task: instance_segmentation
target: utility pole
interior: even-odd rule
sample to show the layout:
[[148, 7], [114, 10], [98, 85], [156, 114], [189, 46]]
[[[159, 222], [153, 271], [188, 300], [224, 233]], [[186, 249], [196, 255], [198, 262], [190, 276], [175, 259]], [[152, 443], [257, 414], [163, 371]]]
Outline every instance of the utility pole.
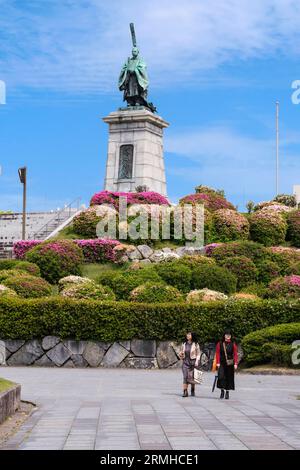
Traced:
[[23, 167], [18, 169], [18, 170], [20, 181], [23, 185], [23, 208], [22, 227], [22, 240], [26, 240], [26, 200], [27, 172], [27, 167]]
[[279, 101], [276, 101], [276, 197], [279, 193]]

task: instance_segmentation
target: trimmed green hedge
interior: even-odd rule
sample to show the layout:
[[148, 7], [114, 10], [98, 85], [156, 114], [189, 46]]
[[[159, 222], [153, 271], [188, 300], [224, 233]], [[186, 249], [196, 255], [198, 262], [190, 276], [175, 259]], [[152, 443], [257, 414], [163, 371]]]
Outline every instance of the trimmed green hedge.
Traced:
[[295, 323], [288, 323], [280, 324], [255, 331], [245, 336], [242, 341], [242, 345], [244, 354], [244, 359], [247, 365], [253, 365], [269, 363], [291, 367], [293, 365], [291, 360], [293, 351], [292, 346], [293, 341], [300, 339], [300, 322]]
[[56, 335], [61, 337], [82, 340], [92, 339], [102, 341], [128, 340], [133, 338], [165, 340], [181, 340], [187, 330], [194, 330], [199, 336], [201, 342], [218, 340], [226, 327], [231, 327], [236, 338], [240, 340], [247, 334], [258, 329], [284, 322], [287, 323], [300, 321], [300, 301], [271, 300], [224, 302], [216, 302], [196, 304], [167, 303], [161, 304], [150, 304], [122, 302], [105, 302], [85, 300], [74, 300], [55, 297], [36, 299], [0, 299], [0, 339], [24, 339], [41, 338], [47, 335]]

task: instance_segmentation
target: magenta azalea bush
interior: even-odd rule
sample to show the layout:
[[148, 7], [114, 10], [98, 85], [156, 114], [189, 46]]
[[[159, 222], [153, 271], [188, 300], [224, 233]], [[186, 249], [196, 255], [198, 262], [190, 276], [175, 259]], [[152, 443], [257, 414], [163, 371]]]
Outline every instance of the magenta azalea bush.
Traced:
[[227, 269], [236, 276], [237, 280], [237, 286], [238, 290], [243, 288], [248, 285], [253, 284], [256, 280], [258, 273], [258, 271], [255, 265], [251, 259], [244, 256], [235, 256], [233, 257], [229, 257], [224, 260], [220, 262], [221, 266]]
[[194, 204], [192, 205], [200, 204], [204, 204], [204, 207], [211, 211], [215, 211], [221, 209], [230, 209], [235, 210], [234, 206], [229, 202], [222, 196], [216, 193], [198, 193], [194, 194], [191, 194], [181, 198], [179, 202], [181, 205], [186, 204]]
[[39, 240], [21, 240], [23, 241], [18, 241], [14, 243], [13, 247], [13, 251], [14, 255], [17, 259], [24, 259], [27, 252], [33, 248], [34, 247], [40, 244], [42, 242]]
[[205, 245], [204, 250], [206, 256], [212, 256], [212, 254], [215, 248], [223, 244], [221, 243], [212, 243]]
[[246, 217], [234, 210], [230, 209], [220, 209], [215, 211], [213, 215], [214, 235], [217, 241], [221, 241], [225, 242], [240, 239], [247, 239], [249, 235], [249, 223]]
[[150, 204], [165, 205], [169, 205], [168, 199], [160, 194], [153, 191], [141, 192], [136, 193], [132, 192], [118, 192], [104, 191], [100, 191], [92, 196], [90, 203], [91, 206], [95, 205], [108, 204], [113, 205], [118, 211], [119, 205], [119, 197], [122, 196], [127, 198], [127, 205], [138, 204]]
[[250, 235], [252, 240], [260, 243], [266, 246], [270, 246], [283, 243], [285, 240], [287, 229], [287, 224], [283, 216], [279, 213], [271, 211], [258, 211], [251, 215], [249, 219], [250, 223]]
[[26, 253], [26, 260], [34, 263], [38, 265], [40, 269], [42, 277], [51, 283], [57, 283], [61, 278], [71, 274], [76, 275], [81, 275], [81, 265], [84, 261], [82, 249], [70, 240], [49, 240], [36, 246]]
[[300, 298], [300, 275], [292, 275], [290, 276], [280, 277], [272, 281], [269, 285], [268, 296], [275, 298], [281, 297]]
[[116, 250], [115, 248], [121, 246], [120, 242], [116, 240], [102, 239], [93, 239], [89, 240], [73, 240], [82, 250], [85, 262], [94, 263], [100, 263], [107, 262], [118, 263], [124, 254], [124, 250]]

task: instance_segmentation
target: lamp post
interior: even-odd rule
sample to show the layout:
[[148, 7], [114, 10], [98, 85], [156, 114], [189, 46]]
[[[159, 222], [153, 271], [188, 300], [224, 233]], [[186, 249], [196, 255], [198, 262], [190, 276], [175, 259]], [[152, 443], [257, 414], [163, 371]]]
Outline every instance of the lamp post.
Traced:
[[279, 101], [276, 101], [276, 197], [279, 193]]
[[20, 181], [23, 185], [23, 208], [22, 227], [22, 240], [25, 240], [26, 236], [26, 193], [27, 173], [27, 167], [23, 167], [18, 169], [19, 177]]

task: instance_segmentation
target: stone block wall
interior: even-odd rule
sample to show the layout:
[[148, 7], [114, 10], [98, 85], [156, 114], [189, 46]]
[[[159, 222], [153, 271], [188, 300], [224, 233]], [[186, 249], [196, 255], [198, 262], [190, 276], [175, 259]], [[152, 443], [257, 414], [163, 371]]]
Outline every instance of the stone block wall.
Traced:
[[182, 366], [179, 357], [180, 344], [169, 341], [141, 340], [135, 339], [128, 341], [121, 341], [110, 343], [95, 341], [85, 341], [63, 340], [55, 336], [47, 336], [42, 339], [38, 339], [26, 341], [22, 340], [4, 340], [6, 351], [6, 355], [5, 366], [35, 366], [58, 367], [105, 367], [140, 368], [144, 369], [167, 368], [174, 368]]

